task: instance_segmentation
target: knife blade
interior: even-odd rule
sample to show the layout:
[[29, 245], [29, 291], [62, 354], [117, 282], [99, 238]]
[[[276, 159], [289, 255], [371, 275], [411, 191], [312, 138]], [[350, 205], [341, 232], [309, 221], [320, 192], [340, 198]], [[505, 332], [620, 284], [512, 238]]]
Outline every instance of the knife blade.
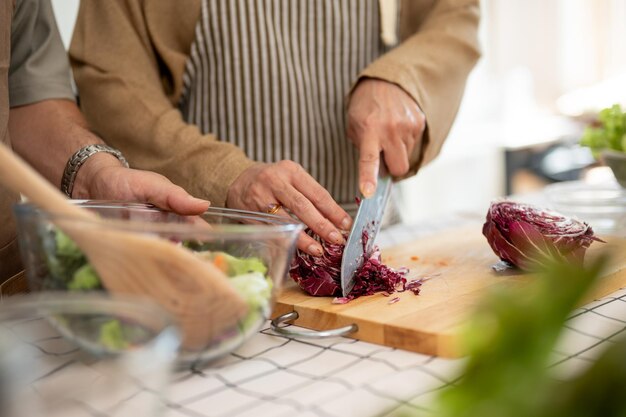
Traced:
[[[341, 285], [343, 296], [347, 296], [354, 286], [354, 276], [356, 272], [362, 265], [366, 258], [371, 252], [376, 236], [380, 228], [381, 220], [390, 195], [392, 181], [390, 175], [379, 176], [375, 194], [369, 198], [363, 198], [361, 201], [345, 246], [341, 267]], [[364, 246], [363, 242], [363, 232], [366, 231], [368, 237]]]

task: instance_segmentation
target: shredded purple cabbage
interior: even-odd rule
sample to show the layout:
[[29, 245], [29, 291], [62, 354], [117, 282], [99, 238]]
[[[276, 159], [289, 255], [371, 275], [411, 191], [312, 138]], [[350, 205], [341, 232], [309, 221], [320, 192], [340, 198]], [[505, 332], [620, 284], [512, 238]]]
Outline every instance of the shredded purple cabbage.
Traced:
[[[406, 276], [408, 272], [407, 268], [394, 269], [382, 264], [380, 250], [375, 246], [373, 251], [365, 260], [362, 266], [356, 271], [354, 279], [355, 283], [351, 292], [345, 297], [341, 297], [340, 271], [342, 258], [345, 245], [328, 243], [321, 239], [308, 228], [305, 232], [318, 241], [322, 246], [324, 253], [322, 257], [314, 257], [302, 251], [298, 251], [289, 271], [292, 278], [304, 291], [313, 296], [335, 296], [333, 303], [344, 304], [355, 298], [366, 295], [370, 295], [380, 292], [387, 296], [397, 291], [401, 292], [409, 289], [417, 295], [419, 291], [419, 286], [415, 279], [407, 285]], [[368, 234], [363, 232], [363, 244], [367, 244]]]

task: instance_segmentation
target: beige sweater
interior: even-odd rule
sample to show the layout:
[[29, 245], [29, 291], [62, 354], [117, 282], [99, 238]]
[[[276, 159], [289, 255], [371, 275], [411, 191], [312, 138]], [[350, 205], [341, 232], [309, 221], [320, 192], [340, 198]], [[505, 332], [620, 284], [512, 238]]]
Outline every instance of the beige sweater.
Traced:
[[[195, 126], [185, 123], [177, 107], [182, 91], [183, 75], [201, 5], [201, 0], [82, 0], [70, 52], [70, 56], [81, 99], [81, 106], [92, 127], [109, 143], [123, 151], [133, 167], [159, 172], [197, 196], [209, 199], [216, 206], [224, 205], [229, 187], [241, 172], [253, 164], [241, 150], [210, 135], [204, 137]], [[383, 79], [399, 85], [416, 100], [426, 115], [427, 131], [421, 144], [411, 156], [411, 175], [438, 154], [450, 128], [459, 106], [467, 75], [479, 57], [477, 34], [479, 15], [478, 0], [402, 0], [400, 6], [400, 44], [367, 67], [359, 76]]]

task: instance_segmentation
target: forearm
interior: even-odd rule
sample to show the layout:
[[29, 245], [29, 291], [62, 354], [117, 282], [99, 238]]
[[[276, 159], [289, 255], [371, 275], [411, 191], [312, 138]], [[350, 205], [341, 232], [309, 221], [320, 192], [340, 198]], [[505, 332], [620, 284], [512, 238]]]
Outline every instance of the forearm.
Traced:
[[[10, 110], [9, 131], [14, 150], [59, 189], [64, 169], [68, 160], [76, 151], [87, 145], [104, 143], [101, 139], [87, 129], [86, 122], [74, 102], [67, 100], [45, 100], [37, 103], [23, 106], [15, 107]], [[90, 157], [80, 168], [77, 174], [72, 195], [75, 198], [89, 198], [89, 181], [95, 177], [98, 170], [108, 166], [121, 166], [120, 162], [112, 155], [101, 152]]]
[[254, 163], [246, 157], [242, 150], [229, 143], [220, 141], [212, 134], [202, 134], [197, 127], [184, 121], [179, 110], [171, 105], [164, 96], [159, 84], [146, 82], [144, 87], [129, 82], [112, 68], [107, 72], [97, 71], [92, 67], [82, 66], [75, 71], [81, 94], [82, 109], [91, 126], [111, 145], [122, 151], [132, 167], [160, 173], [195, 196], [210, 200], [214, 206], [224, 206], [229, 188], [238, 176]]
[[[197, 127], [186, 122], [162, 82], [164, 75], [171, 75], [171, 68], [160, 67], [167, 59], [158, 55], [166, 46], [157, 49], [158, 39], [152, 38], [150, 34], [163, 35], [162, 29], [151, 31], [146, 25], [147, 2], [137, 0], [113, 1], [85, 0], [81, 6], [70, 51], [75, 78], [81, 95], [81, 108], [90, 124], [109, 144], [121, 150], [133, 167], [158, 172], [196, 196], [210, 200], [216, 206], [224, 206], [231, 185], [242, 172], [253, 164], [240, 149], [231, 144], [217, 140], [214, 135], [201, 133]], [[133, 59], [119, 59], [122, 55]], [[159, 12], [157, 7], [152, 13]]]

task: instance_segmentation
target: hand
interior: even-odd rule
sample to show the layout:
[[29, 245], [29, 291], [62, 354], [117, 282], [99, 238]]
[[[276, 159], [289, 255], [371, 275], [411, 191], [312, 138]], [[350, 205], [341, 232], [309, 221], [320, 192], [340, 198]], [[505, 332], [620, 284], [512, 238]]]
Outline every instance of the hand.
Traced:
[[[257, 164], [245, 170], [233, 183], [229, 189], [226, 203], [227, 207], [241, 209], [266, 212], [271, 204], [280, 204], [284, 207], [276, 213], [289, 218], [288, 210], [314, 231], [318, 235], [327, 241], [334, 243], [344, 243], [344, 238], [338, 229], [348, 230], [352, 222], [349, 216], [332, 198], [328, 192], [318, 183], [297, 163], [286, 160], [271, 164]], [[314, 256], [321, 256], [323, 252], [321, 245], [303, 232], [298, 240], [298, 248]]]
[[164, 210], [175, 212], [182, 215], [197, 215], [202, 213], [211, 205], [208, 201], [195, 198], [190, 195], [182, 188], [174, 184], [162, 175], [152, 172], [126, 168], [122, 166], [116, 158], [109, 154], [99, 153], [89, 158], [78, 172], [73, 193], [73, 198], [78, 198], [143, 202], [152, 204]]
[[409, 157], [415, 147], [421, 140], [426, 124], [425, 116], [414, 99], [402, 89], [393, 83], [375, 79], [366, 79], [359, 82], [350, 99], [347, 115], [347, 138], [352, 141], [359, 151], [359, 186], [362, 194], [366, 197], [370, 197], [376, 189], [379, 166], [380, 152], [384, 153], [384, 160], [391, 175], [401, 176], [407, 173], [409, 169]]

